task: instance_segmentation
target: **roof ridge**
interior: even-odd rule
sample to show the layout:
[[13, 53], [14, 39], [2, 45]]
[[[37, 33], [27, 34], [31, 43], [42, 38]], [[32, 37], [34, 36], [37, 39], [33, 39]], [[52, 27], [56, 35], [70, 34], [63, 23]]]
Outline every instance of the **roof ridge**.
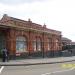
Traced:
[[18, 21], [29, 22], [18, 18], [8, 16], [11, 17], [10, 18]]
[[[59, 33], [61, 32], [53, 29], [50, 29], [45, 27], [40, 24], [34, 23], [31, 21], [30, 20], [30, 19], [27, 21], [20, 19], [9, 16], [6, 14], [4, 14], [2, 19], [2, 23], [7, 24], [11, 24], [12, 26], [15, 22], [15, 25], [26, 27], [32, 28], [35, 29], [40, 30], [44, 29], [42, 30], [54, 33]], [[22, 23], [22, 24], [21, 25], [21, 23]]]

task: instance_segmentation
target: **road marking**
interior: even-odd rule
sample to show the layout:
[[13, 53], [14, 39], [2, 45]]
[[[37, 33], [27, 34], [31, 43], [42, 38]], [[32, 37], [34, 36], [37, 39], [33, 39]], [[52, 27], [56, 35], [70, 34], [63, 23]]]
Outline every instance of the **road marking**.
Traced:
[[52, 72], [43, 74], [40, 75], [48, 75], [56, 73], [58, 73], [70, 71], [75, 69], [75, 68], [70, 68], [70, 69], [59, 71]]
[[3, 65], [0, 69], [0, 75], [1, 73], [4, 68], [4, 67]]

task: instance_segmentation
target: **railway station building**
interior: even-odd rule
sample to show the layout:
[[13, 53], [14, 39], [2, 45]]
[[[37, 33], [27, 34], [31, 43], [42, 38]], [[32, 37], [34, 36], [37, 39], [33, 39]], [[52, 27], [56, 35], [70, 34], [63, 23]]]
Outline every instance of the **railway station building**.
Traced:
[[61, 37], [61, 32], [59, 31], [47, 28], [45, 24], [43, 25], [38, 24], [34, 23], [29, 19], [28, 20], [28, 21], [23, 20], [8, 16], [9, 15], [5, 14], [4, 15], [0, 21], [0, 50], [5, 47], [6, 47], [9, 52], [11, 58], [12, 57], [20, 57], [24, 58], [33, 57], [46, 57], [57, 56], [59, 55], [61, 50], [62, 50]]

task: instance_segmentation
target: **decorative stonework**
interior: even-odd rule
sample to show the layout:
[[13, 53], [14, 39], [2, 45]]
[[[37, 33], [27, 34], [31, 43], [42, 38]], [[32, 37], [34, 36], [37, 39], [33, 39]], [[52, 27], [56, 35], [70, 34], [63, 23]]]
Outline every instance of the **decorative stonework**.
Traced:
[[[61, 32], [59, 31], [54, 30], [50, 29], [48, 29], [44, 24], [44, 27], [41, 27], [43, 26], [32, 22], [30, 19], [27, 21], [22, 20], [7, 16], [8, 15], [4, 15], [0, 22], [0, 26], [2, 26], [2, 28], [8, 30], [7, 35], [6, 35], [8, 40], [10, 41], [7, 41], [8, 46], [6, 47], [9, 49], [11, 56], [14, 55], [15, 55], [16, 51], [16, 38], [20, 36], [23, 37], [25, 37], [27, 40], [26, 39], [27, 43], [27, 53], [26, 51], [28, 57], [28, 54], [34, 56], [35, 56], [39, 53], [41, 56], [43, 53], [47, 53], [53, 51], [57, 51], [61, 50]], [[40, 41], [41, 45], [40, 43], [41, 46], [37, 45], [39, 47], [35, 48], [38, 50], [34, 51], [34, 48], [33, 43], [35, 39], [37, 39], [38, 38], [42, 39]], [[39, 51], [38, 52], [39, 49], [38, 48], [42, 49]], [[24, 53], [19, 54], [22, 55], [23, 54], [24, 56]], [[54, 40], [59, 40], [57, 42]], [[38, 42], [39, 41], [35, 42], [38, 43]], [[32, 55], [33, 54], [35, 55]]]

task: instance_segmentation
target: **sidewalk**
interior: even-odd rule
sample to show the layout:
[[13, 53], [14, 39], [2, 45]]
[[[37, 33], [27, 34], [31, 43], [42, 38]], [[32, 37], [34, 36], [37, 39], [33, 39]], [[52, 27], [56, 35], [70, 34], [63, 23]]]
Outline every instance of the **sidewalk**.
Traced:
[[8, 62], [0, 62], [0, 66], [17, 66], [30, 65], [35, 65], [46, 64], [50, 64], [61, 63], [66, 62], [75, 61], [75, 56], [70, 56], [72, 57], [65, 57], [51, 58], [47, 58], [33, 59], [26, 59], [22, 60], [24, 59], [20, 60], [22, 59], [18, 60], [11, 60]]

